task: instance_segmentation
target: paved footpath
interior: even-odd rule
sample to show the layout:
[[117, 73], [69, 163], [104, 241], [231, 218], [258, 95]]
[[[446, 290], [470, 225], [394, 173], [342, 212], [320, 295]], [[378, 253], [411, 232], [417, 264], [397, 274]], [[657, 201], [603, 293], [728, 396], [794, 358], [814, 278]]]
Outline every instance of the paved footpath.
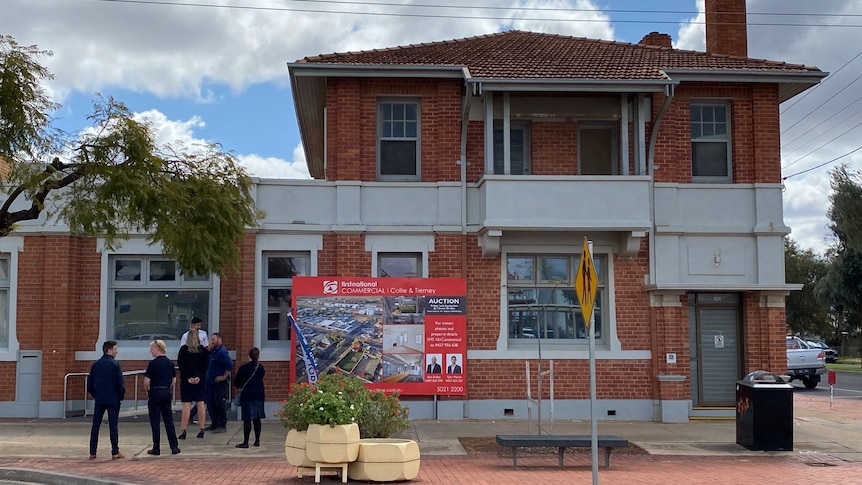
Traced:
[[[599, 423], [600, 432], [619, 434], [644, 447], [650, 454], [612, 454], [610, 468], [599, 467], [600, 484], [748, 484], [862, 484], [862, 402], [839, 399], [831, 410], [828, 399], [807, 397], [797, 392], [794, 407], [794, 452], [752, 452], [733, 443], [734, 421], [670, 425], [658, 423]], [[81, 417], [75, 423], [62, 420], [37, 420], [25, 423], [8, 420], [0, 421], [0, 479], [16, 479], [39, 483], [99, 485], [105, 483], [136, 484], [313, 484], [313, 475], [298, 480], [295, 468], [287, 464], [281, 452], [285, 433], [274, 422], [265, 426], [262, 447], [236, 450], [241, 424], [231, 423], [229, 433], [182, 441], [182, 455], [146, 456], [148, 426], [142, 422], [121, 422], [121, 449], [128, 458], [112, 462], [103, 443], [98, 460], [88, 461], [86, 447], [88, 423]], [[441, 454], [434, 454], [433, 447], [423, 451], [419, 476], [410, 483], [435, 484], [549, 484], [592, 483], [590, 453], [566, 454], [566, 468], [558, 468], [555, 454], [525, 454], [519, 457], [519, 468], [513, 468], [511, 456], [494, 454], [464, 455], [456, 436], [493, 436], [497, 431], [510, 432], [506, 422], [468, 421], [462, 422], [416, 421], [411, 431], [423, 446], [437, 445]], [[341, 483], [338, 477], [323, 477], [321, 483]], [[451, 434], [448, 448], [441, 445], [445, 433]], [[819, 433], [838, 436], [818, 439]], [[105, 425], [102, 438], [107, 439]]]

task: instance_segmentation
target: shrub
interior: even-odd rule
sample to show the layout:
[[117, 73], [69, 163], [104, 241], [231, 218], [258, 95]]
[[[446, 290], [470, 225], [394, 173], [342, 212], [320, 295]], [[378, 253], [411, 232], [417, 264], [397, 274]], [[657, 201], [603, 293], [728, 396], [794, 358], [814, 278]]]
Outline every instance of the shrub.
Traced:
[[303, 431], [311, 424], [326, 424], [331, 425], [357, 423], [362, 437], [388, 437], [404, 430], [409, 426], [408, 409], [400, 404], [398, 393], [388, 395], [379, 391], [369, 391], [362, 380], [357, 378], [337, 373], [322, 375], [316, 384], [296, 383], [291, 386], [288, 398], [282, 402], [281, 408], [274, 413], [285, 428]]
[[398, 393], [388, 395], [379, 391], [369, 392], [370, 399], [363, 407], [357, 420], [362, 438], [387, 438], [404, 430], [409, 427], [409, 414], [408, 409], [400, 404]]

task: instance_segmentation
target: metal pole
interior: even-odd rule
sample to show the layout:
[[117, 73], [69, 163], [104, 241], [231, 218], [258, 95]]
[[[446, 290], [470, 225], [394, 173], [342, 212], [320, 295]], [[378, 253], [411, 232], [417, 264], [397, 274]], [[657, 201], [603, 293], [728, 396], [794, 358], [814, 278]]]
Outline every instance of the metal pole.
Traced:
[[[597, 395], [596, 386], [595, 338], [595, 314], [591, 311], [589, 333], [589, 356], [590, 378], [590, 400], [591, 434], [592, 468], [593, 485], [598, 485], [598, 450], [596, 404]], [[592, 241], [588, 241], [588, 247], [591, 258], [593, 251], [593, 245]]]

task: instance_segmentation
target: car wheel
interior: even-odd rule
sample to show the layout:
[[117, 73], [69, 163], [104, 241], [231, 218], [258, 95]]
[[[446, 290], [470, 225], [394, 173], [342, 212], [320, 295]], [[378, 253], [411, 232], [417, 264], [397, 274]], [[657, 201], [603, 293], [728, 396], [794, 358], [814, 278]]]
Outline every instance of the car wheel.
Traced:
[[819, 382], [809, 377], [804, 377], [803, 379], [802, 377], [802, 382], [805, 388], [808, 389], [812, 389], [816, 387], [818, 383]]

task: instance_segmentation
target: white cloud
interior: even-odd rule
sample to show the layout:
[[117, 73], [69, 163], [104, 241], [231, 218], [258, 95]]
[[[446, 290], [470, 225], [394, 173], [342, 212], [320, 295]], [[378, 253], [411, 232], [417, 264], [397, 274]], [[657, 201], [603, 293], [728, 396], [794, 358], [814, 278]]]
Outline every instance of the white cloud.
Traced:
[[[240, 2], [224, 0], [206, 2], [222, 8], [177, 4], [88, 1], [24, 0], [4, 0], [0, 31], [13, 36], [22, 44], [35, 44], [56, 54], [45, 62], [56, 76], [51, 88], [61, 102], [72, 89], [88, 93], [115, 87], [166, 97], [182, 97], [205, 102], [213, 101], [207, 83], [224, 84], [238, 92], [255, 83], [272, 82], [285, 83], [288, 75], [286, 64], [302, 57], [324, 53], [388, 47], [412, 43], [442, 40], [495, 32], [507, 28], [531, 29], [575, 35], [609, 38], [614, 33], [607, 17], [594, 11], [554, 12], [533, 11], [526, 14], [532, 18], [588, 18], [590, 22], [556, 22], [522, 19], [524, 9], [562, 7], [589, 10], [598, 8], [592, 0], [519, 0], [514, 4], [505, 0], [493, 0], [483, 5], [509, 7], [505, 9], [420, 7], [404, 0], [404, 6], [354, 3], [292, 3], [279, 0], [256, 0], [252, 8], [235, 8]], [[411, 16], [370, 15], [376, 13], [394, 14], [403, 13]]]
[[[199, 117], [195, 116], [187, 120], [172, 120], [157, 110], [149, 110], [145, 112], [133, 114], [133, 118], [140, 121], [146, 121], [151, 127], [155, 135], [156, 143], [161, 146], [168, 145], [191, 147], [208, 143], [208, 141], [196, 137], [194, 132], [195, 128], [204, 128], [205, 122]], [[264, 157], [253, 154], [237, 154], [236, 158], [247, 170], [250, 176], [265, 178], [303, 179], [310, 179], [301, 145], [297, 145], [293, 152], [294, 160], [288, 161], [273, 157]]]

